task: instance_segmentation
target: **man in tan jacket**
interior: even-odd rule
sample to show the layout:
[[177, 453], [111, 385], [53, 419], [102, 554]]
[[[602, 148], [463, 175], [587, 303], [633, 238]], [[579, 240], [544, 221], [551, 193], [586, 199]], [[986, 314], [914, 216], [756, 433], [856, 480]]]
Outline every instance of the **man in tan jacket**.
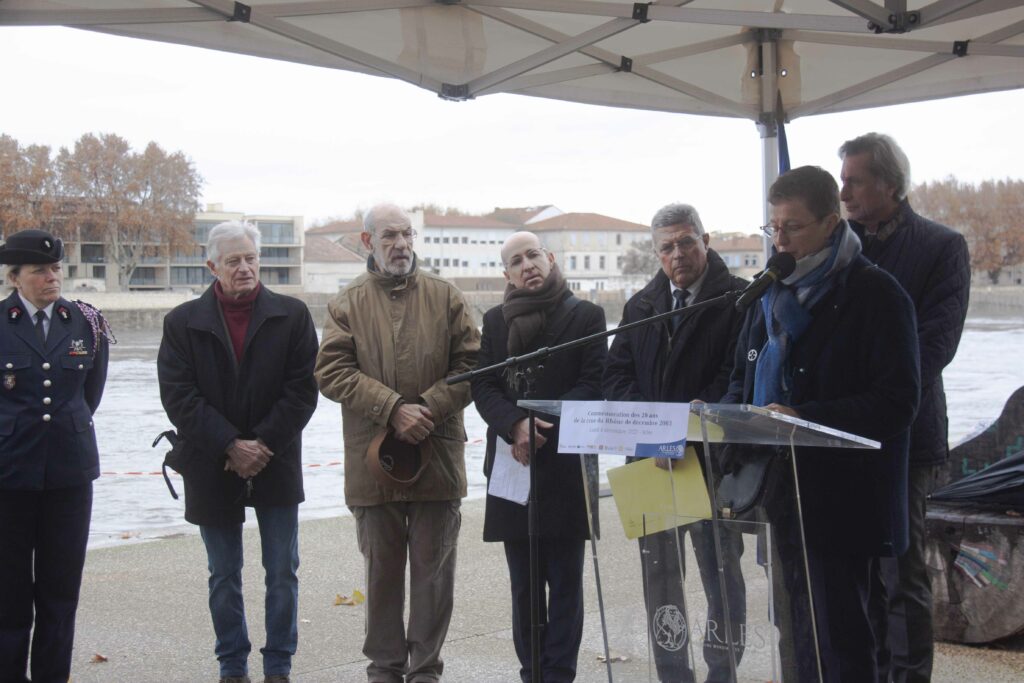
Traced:
[[[358, 545], [366, 561], [367, 615], [363, 653], [372, 661], [367, 669], [369, 683], [423, 683], [440, 680], [444, 664], [439, 656], [452, 613], [456, 546], [461, 520], [459, 505], [466, 492], [463, 409], [470, 401], [469, 383], [446, 386], [445, 378], [475, 368], [480, 338], [461, 292], [446, 280], [418, 268], [412, 244], [416, 234], [405, 211], [394, 205], [376, 205], [365, 215], [362, 242], [371, 253], [366, 273], [354, 280], [330, 303], [315, 372], [322, 394], [341, 404], [345, 450], [345, 499], [357, 522]], [[387, 429], [395, 440], [417, 446], [419, 471], [414, 483], [404, 489], [368, 467], [370, 442]], [[408, 629], [403, 622], [406, 560], [410, 567], [410, 605]]]

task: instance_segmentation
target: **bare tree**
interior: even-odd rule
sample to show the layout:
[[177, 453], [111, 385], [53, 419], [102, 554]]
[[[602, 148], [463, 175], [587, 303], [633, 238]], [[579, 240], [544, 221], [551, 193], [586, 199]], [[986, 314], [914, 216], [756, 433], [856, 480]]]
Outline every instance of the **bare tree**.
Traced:
[[622, 270], [623, 275], [638, 275], [653, 276], [661, 266], [653, 247], [653, 241], [649, 239], [634, 241], [624, 255]]
[[75, 144], [72, 151], [62, 147], [55, 160], [69, 214], [69, 223], [90, 237], [104, 242], [108, 250], [108, 259], [117, 266], [120, 288], [127, 289], [134, 271], [145, 259], [165, 255], [170, 250], [195, 246], [191, 223], [199, 207], [198, 196], [202, 180], [189, 159], [182, 152], [166, 153], [156, 142], [150, 142], [142, 153], [133, 152], [127, 141], [114, 134], [85, 134]]
[[58, 234], [62, 233], [58, 213], [58, 200], [57, 177], [50, 159], [50, 147], [35, 145], [23, 147], [15, 139], [5, 135], [0, 135], [0, 233], [7, 235], [24, 229], [35, 228], [47, 229]]

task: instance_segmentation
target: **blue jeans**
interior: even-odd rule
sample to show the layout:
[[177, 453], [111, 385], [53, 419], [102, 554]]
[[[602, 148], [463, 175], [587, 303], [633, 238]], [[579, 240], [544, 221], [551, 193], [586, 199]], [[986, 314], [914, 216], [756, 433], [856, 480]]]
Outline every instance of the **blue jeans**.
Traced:
[[[297, 622], [298, 581], [296, 572], [299, 565], [297, 505], [254, 507], [259, 527], [266, 589], [265, 614], [266, 645], [262, 650], [264, 675], [289, 674], [298, 639]], [[220, 677], [247, 675], [247, 658], [251, 649], [244, 612], [241, 572], [243, 565], [242, 524], [225, 526], [201, 526], [200, 531], [206, 547], [210, 574], [209, 583], [209, 603], [216, 639], [215, 651], [220, 665]]]

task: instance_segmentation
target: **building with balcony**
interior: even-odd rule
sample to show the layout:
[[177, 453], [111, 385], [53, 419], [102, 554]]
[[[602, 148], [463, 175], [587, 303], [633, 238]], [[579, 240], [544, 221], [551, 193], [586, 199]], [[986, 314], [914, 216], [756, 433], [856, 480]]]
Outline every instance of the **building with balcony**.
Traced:
[[[133, 273], [128, 286], [129, 291], [180, 289], [203, 290], [213, 279], [206, 265], [206, 244], [210, 229], [225, 221], [246, 221], [255, 225], [261, 233], [260, 276], [262, 282], [284, 293], [303, 292], [303, 218], [299, 216], [251, 215], [240, 212], [225, 212], [221, 204], [209, 204], [206, 211], [197, 214], [193, 224], [194, 247], [171, 249], [168, 245], [155, 242], [147, 246], [149, 254], [143, 257]], [[119, 291], [117, 264], [109, 259], [109, 247], [98, 233], [82, 227], [75, 242], [68, 242], [65, 289], [69, 291], [88, 289], [100, 291]]]

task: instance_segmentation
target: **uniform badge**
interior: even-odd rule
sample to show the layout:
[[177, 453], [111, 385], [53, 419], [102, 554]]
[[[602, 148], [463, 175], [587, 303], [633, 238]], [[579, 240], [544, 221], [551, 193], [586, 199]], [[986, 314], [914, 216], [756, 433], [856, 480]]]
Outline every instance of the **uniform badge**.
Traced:
[[57, 308], [57, 314], [60, 319], [66, 324], [70, 323], [71, 319], [71, 315], [69, 309], [63, 305]]
[[758, 356], [758, 353], [756, 349], [750, 349], [747, 354], [747, 361], [752, 362], [756, 360]]
[[8, 316], [8, 321], [12, 324], [17, 323], [20, 318], [24, 313], [24, 310], [19, 306], [14, 306], [9, 309]]
[[3, 385], [5, 389], [9, 390], [13, 390], [16, 385], [16, 377], [14, 373], [5, 373], [3, 377]]
[[72, 340], [69, 355], [72, 356], [83, 356], [88, 355], [88, 351], [86, 350], [84, 338], [77, 340]]

